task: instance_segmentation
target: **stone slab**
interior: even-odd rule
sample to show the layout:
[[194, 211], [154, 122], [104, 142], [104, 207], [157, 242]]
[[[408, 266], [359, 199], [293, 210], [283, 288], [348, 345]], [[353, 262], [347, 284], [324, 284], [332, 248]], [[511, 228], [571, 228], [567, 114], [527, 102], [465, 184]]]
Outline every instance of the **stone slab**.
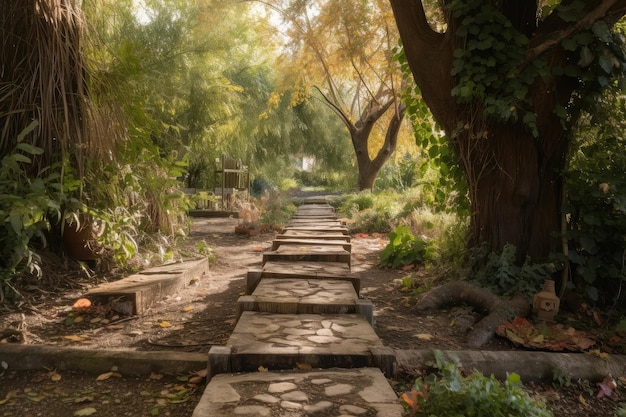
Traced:
[[8, 366], [8, 370], [24, 371], [28, 370], [55, 369], [60, 371], [71, 370], [78, 370], [95, 374], [100, 374], [115, 369], [124, 375], [149, 375], [153, 373], [166, 373], [185, 374], [205, 369], [207, 364], [207, 356], [203, 353], [198, 353], [166, 351], [98, 350], [60, 347], [41, 345], [0, 344], [0, 362], [5, 362]]
[[207, 275], [210, 267], [206, 258], [161, 266], [148, 269], [117, 281], [100, 285], [88, 291], [85, 296], [95, 302], [99, 301], [108, 302], [112, 299], [116, 301], [112, 305], [113, 309], [126, 314], [133, 315], [141, 314], [150, 307], [167, 296], [174, 294], [189, 284], [194, 276]]
[[343, 223], [341, 221], [337, 220], [320, 219], [310, 218], [293, 218], [288, 221], [287, 226], [307, 225], [328, 226], [343, 226]]
[[192, 417], [223, 417], [246, 416], [250, 417], [305, 416], [334, 416], [393, 417], [402, 417], [403, 409], [393, 390], [379, 369], [373, 368], [347, 370], [339, 369], [305, 372], [260, 372], [236, 375], [224, 374], [216, 376], [210, 381], [193, 413]]
[[[361, 303], [351, 282], [339, 280], [330, 280], [287, 278], [283, 279], [273, 278], [265, 278], [258, 285], [252, 295], [240, 297], [237, 304], [237, 318], [244, 311], [257, 311], [274, 313], [293, 314], [347, 314], [364, 313], [362, 310], [365, 306]], [[373, 315], [365, 313], [367, 318]]]
[[372, 348], [385, 348], [367, 320], [361, 314], [279, 314], [245, 311], [241, 316], [226, 345], [232, 349], [230, 364], [232, 372], [256, 372], [260, 366], [270, 370], [278, 370], [295, 369], [303, 364], [312, 368], [329, 368], [333, 367], [352, 368], [375, 366], [375, 359], [372, 353]]
[[261, 280], [266, 278], [289, 279], [295, 278], [306, 279], [330, 279], [347, 281], [351, 283], [357, 295], [360, 293], [360, 278], [350, 275], [350, 266], [344, 263], [332, 262], [267, 262], [262, 269], [252, 269], [248, 270], [246, 282], [246, 295], [252, 294]]
[[292, 238], [288, 239], [277, 239], [273, 241], [270, 250], [274, 251], [280, 247], [289, 245], [298, 248], [302, 246], [314, 245], [319, 246], [324, 246], [332, 248], [341, 248], [346, 251], [351, 252], [352, 244], [343, 240], [317, 239], [312, 238], [308, 239], [300, 238]]
[[289, 225], [283, 228], [282, 233], [287, 233], [290, 231], [306, 231], [330, 233], [340, 233], [345, 235], [349, 235], [348, 230], [345, 226], [341, 225], [337, 226], [337, 225], [326, 226], [313, 224], [303, 224], [299, 225]]
[[263, 253], [263, 265], [267, 262], [286, 262], [340, 262], [350, 265], [351, 259], [351, 253], [344, 249], [325, 245], [319, 245], [307, 244], [305, 245], [296, 245], [280, 246], [275, 250]]
[[282, 233], [275, 235], [275, 239], [279, 240], [282, 239], [297, 239], [320, 240], [322, 239], [327, 240], [342, 240], [350, 243], [351, 238], [350, 236], [342, 233], [338, 233], [325, 231], [318, 231], [296, 230], [287, 230]]

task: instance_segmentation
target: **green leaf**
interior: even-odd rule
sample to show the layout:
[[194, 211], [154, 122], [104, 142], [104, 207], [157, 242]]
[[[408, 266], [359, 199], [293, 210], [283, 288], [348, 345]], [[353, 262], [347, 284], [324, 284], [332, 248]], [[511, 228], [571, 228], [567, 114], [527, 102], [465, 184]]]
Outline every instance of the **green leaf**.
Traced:
[[606, 22], [602, 20], [598, 20], [593, 24], [591, 29], [594, 34], [603, 42], [607, 43], [611, 41], [611, 32]]
[[607, 74], [611, 74], [612, 71], [614, 67], [613, 62], [613, 60], [604, 56], [600, 56], [598, 62], [600, 66]]
[[589, 47], [586, 46], [581, 49], [580, 58], [579, 62], [578, 60], [578, 65], [582, 67], [585, 67], [590, 65], [594, 60], [595, 56]]
[[32, 159], [24, 155], [17, 153], [14, 154], [10, 156], [14, 161], [18, 162], [27, 163], [32, 163]]
[[23, 141], [26, 136], [30, 133], [38, 126], [39, 122], [36, 120], [32, 122], [26, 127], [26, 128], [21, 131], [17, 138], [17, 142], [19, 143]]
[[517, 385], [521, 384], [521, 378], [519, 374], [512, 372], [514, 373], [509, 374], [507, 378], [507, 381], [512, 384]]

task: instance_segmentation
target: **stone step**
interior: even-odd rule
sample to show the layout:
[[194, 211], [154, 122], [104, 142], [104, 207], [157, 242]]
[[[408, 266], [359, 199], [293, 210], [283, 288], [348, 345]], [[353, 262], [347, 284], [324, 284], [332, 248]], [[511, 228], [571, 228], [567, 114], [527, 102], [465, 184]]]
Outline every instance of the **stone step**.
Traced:
[[324, 214], [320, 213], [321, 214], [306, 213], [302, 213], [300, 214], [296, 214], [290, 219], [293, 220], [310, 219], [323, 222], [326, 221], [334, 221], [338, 220], [336, 215], [332, 213], [328, 214]]
[[344, 263], [332, 262], [266, 262], [262, 269], [252, 269], [248, 270], [246, 282], [246, 295], [252, 294], [261, 280], [266, 278], [289, 279], [293, 278], [310, 279], [325, 279], [342, 280], [350, 282], [358, 296], [360, 289], [360, 278], [350, 275], [350, 266]]
[[403, 409], [393, 390], [380, 370], [375, 368], [318, 370], [307, 372], [259, 372], [235, 375], [217, 375], [210, 381], [193, 413], [193, 417], [226, 417], [323, 416], [402, 417]]
[[306, 218], [292, 218], [287, 224], [287, 226], [303, 226], [312, 225], [316, 226], [337, 227], [341, 227], [345, 225], [341, 221], [337, 220], [324, 219], [322, 220], [318, 219]]
[[390, 376], [392, 371], [395, 355], [392, 349], [384, 346], [367, 320], [360, 314], [279, 314], [247, 311], [242, 314], [229, 339], [226, 346], [212, 346], [209, 352], [209, 362], [208, 369], [209, 379], [216, 374], [238, 372], [257, 372], [261, 369], [276, 370], [330, 368], [336, 367], [347, 368], [377, 367]]
[[336, 240], [343, 240], [350, 243], [351, 236], [340, 233], [324, 231], [291, 230], [287, 230], [282, 233], [275, 235], [275, 240], [290, 239], [313, 239]]
[[282, 233], [286, 233], [291, 231], [304, 232], [311, 232], [334, 233], [340, 233], [344, 235], [349, 235], [348, 230], [345, 226], [341, 225], [327, 225], [305, 224], [301, 224], [299, 225], [289, 225], [283, 228]]
[[298, 249], [301, 246], [307, 246], [311, 245], [333, 247], [341, 248], [351, 253], [352, 244], [343, 240], [317, 239], [312, 238], [306, 239], [299, 237], [300, 238], [278, 239], [274, 240], [270, 250], [274, 251], [283, 245], [287, 246], [288, 245]]
[[101, 302], [108, 303], [112, 300], [111, 306], [114, 310], [127, 315], [139, 315], [157, 302], [187, 286], [193, 278], [208, 274], [209, 266], [207, 257], [190, 261], [165, 265], [148, 269], [117, 281], [100, 285], [88, 291], [85, 297], [95, 302]]
[[275, 250], [263, 253], [263, 265], [267, 262], [283, 262], [287, 261], [292, 262], [341, 262], [350, 265], [351, 257], [351, 253], [344, 249], [336, 246], [318, 245], [307, 244], [294, 246], [293, 245], [281, 246]]
[[281, 279], [273, 278], [263, 278], [252, 294], [240, 297], [237, 303], [237, 319], [245, 311], [254, 311], [287, 314], [362, 314], [373, 326], [373, 306], [369, 300], [359, 298], [352, 284], [347, 281], [292, 278]]

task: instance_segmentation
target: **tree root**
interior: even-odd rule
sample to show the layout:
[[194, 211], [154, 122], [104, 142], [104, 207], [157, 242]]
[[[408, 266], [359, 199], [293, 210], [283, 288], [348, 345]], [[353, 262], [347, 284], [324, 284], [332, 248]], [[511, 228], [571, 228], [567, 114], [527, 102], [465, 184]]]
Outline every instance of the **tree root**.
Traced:
[[527, 298], [520, 294], [516, 294], [511, 300], [503, 300], [487, 290], [476, 287], [464, 281], [455, 281], [433, 289], [427, 292], [415, 305], [414, 309], [420, 312], [444, 307], [449, 305], [468, 304], [480, 310], [487, 311], [488, 315], [478, 322], [469, 334], [467, 343], [469, 347], [476, 348], [483, 346], [495, 335], [496, 328], [501, 324], [506, 322], [513, 317], [527, 317], [530, 313], [530, 304]]

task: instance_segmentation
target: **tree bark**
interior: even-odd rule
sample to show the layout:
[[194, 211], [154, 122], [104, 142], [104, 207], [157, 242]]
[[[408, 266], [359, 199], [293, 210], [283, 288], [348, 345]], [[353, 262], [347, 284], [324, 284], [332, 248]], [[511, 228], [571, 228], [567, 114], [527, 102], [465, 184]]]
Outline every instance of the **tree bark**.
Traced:
[[395, 151], [397, 146], [398, 135], [405, 113], [405, 105], [401, 104], [396, 110], [388, 125], [385, 136], [385, 140], [381, 148], [373, 159], [369, 156], [368, 144], [370, 135], [374, 121], [361, 125], [361, 129], [356, 128], [351, 132], [353, 144], [357, 160], [358, 172], [358, 182], [359, 190], [372, 190], [379, 172]]
[[[458, 23], [449, 19], [446, 33], [437, 33], [429, 26], [421, 1], [390, 0], [409, 65], [424, 100], [451, 140], [464, 172], [470, 192], [471, 209], [472, 245], [487, 243], [491, 250], [498, 251], [508, 244], [516, 245], [520, 263], [528, 256], [541, 260], [546, 258], [552, 250], [557, 250], [559, 242], [554, 237], [560, 230], [562, 177], [568, 149], [569, 133], [561, 126], [564, 121], [555, 115], [556, 105], [568, 109], [568, 123], [573, 124], [577, 118], [580, 95], [574, 94], [580, 86], [579, 79], [563, 75], [537, 79], [531, 86], [529, 93], [537, 121], [538, 137], [533, 136], [521, 123], [503, 123], [485, 117], [482, 111], [482, 103], [458, 104], [451, 93], [456, 81], [451, 72], [454, 50], [463, 48], [462, 39], [454, 34]], [[530, 37], [524, 66], [541, 53], [550, 53], [549, 65], [565, 67], [571, 59], [555, 40], [584, 29], [578, 22], [563, 22], [556, 12], [538, 24], [535, 17], [537, 4], [534, 0], [507, 0], [502, 3], [502, 11], [516, 29]], [[610, 25], [625, 13], [626, 0], [591, 0], [587, 3], [584, 19], [588, 27], [599, 18], [605, 18]]]

